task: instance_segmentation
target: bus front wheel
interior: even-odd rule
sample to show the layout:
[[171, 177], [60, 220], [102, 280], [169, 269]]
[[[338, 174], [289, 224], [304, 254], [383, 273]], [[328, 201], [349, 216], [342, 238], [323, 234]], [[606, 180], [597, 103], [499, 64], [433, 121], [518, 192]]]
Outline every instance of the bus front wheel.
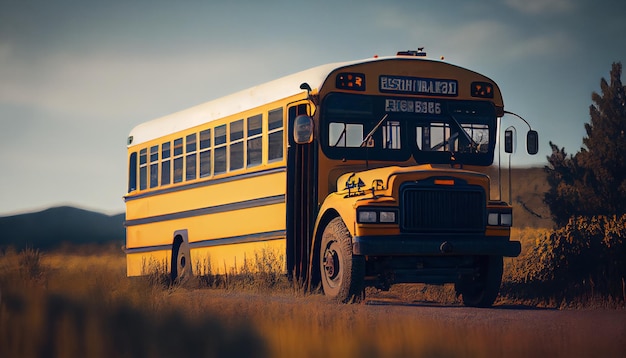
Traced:
[[359, 302], [364, 298], [364, 283], [365, 261], [364, 256], [352, 255], [352, 238], [341, 218], [338, 217], [331, 220], [324, 229], [322, 236], [320, 252], [320, 271], [323, 290], [325, 295], [344, 303]]
[[485, 256], [478, 259], [478, 277], [458, 283], [456, 287], [457, 294], [460, 294], [464, 305], [471, 307], [491, 307], [495, 301], [498, 295], [501, 283], [503, 272], [503, 260], [502, 256]]

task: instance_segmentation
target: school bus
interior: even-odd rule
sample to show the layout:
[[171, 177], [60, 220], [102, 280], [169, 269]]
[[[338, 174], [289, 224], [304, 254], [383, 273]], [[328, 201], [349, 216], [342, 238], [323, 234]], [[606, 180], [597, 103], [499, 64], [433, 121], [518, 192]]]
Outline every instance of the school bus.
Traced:
[[[324, 294], [345, 303], [362, 300], [367, 285], [387, 289], [394, 283], [454, 284], [466, 306], [490, 306], [496, 299], [501, 282], [504, 257], [518, 257], [521, 243], [511, 240], [512, 206], [490, 195], [490, 178], [475, 168], [490, 166], [494, 162], [500, 119], [505, 114], [501, 93], [495, 81], [475, 72], [440, 60], [428, 59], [422, 51], [400, 52], [396, 55], [319, 66], [138, 125], [128, 136], [128, 190], [125, 195], [127, 276], [145, 275], [149, 262], [163, 262], [174, 280], [194, 275], [231, 273], [260, 252], [274, 251], [285, 274], [323, 290]], [[529, 151], [536, 151], [536, 137], [529, 136]]]

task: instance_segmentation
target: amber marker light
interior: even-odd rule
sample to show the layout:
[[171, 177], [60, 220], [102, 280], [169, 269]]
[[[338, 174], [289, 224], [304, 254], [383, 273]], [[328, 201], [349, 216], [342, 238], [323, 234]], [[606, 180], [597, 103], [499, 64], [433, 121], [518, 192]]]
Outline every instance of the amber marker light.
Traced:
[[471, 87], [471, 96], [473, 97], [484, 98], [493, 98], [494, 96], [494, 91], [493, 86], [491, 83], [485, 82], [472, 82]]
[[365, 75], [362, 73], [339, 73], [336, 78], [336, 86], [338, 89], [342, 89], [358, 91], [365, 91], [366, 86], [365, 79]]
[[435, 185], [442, 185], [453, 186], [455, 185], [454, 180], [450, 179], [435, 179], [434, 182]]

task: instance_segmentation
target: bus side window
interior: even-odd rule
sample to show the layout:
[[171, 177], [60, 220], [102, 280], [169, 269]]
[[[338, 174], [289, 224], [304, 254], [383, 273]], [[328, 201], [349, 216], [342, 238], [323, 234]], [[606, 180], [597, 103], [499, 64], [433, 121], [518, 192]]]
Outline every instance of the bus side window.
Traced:
[[268, 161], [274, 161], [279, 160], [283, 158], [283, 108], [279, 108], [269, 112], [268, 121], [268, 136], [269, 142], [268, 157]]
[[150, 188], [153, 188], [158, 186], [158, 150], [159, 146], [158, 145], [150, 147], [150, 152]]
[[196, 151], [196, 135], [195, 133], [186, 136], [186, 181], [193, 180], [196, 178], [196, 164], [197, 160]]
[[211, 175], [211, 128], [200, 132], [200, 177], [206, 177]]
[[176, 183], [182, 182], [183, 178], [183, 138], [179, 138], [174, 140], [174, 175], [173, 182]]
[[162, 158], [161, 167], [161, 186], [170, 184], [171, 172], [170, 148], [171, 144], [170, 142], [164, 142], [161, 147], [161, 160]]
[[215, 136], [214, 143], [215, 141], [214, 156], [214, 174], [217, 174], [226, 172], [226, 125], [221, 125], [215, 128]]
[[129, 163], [129, 172], [128, 191], [129, 193], [136, 190], [137, 186], [137, 154], [138, 153], [134, 152], [130, 154]]
[[262, 160], [262, 115], [261, 114], [254, 116], [247, 119], [247, 166], [249, 167], [261, 164]]
[[145, 148], [140, 151], [140, 190], [143, 190], [147, 188], [147, 149]]
[[244, 137], [243, 119], [241, 119], [230, 123], [230, 143], [229, 147], [230, 157], [230, 165], [229, 170], [231, 171], [243, 168], [244, 162], [244, 142], [243, 135]]

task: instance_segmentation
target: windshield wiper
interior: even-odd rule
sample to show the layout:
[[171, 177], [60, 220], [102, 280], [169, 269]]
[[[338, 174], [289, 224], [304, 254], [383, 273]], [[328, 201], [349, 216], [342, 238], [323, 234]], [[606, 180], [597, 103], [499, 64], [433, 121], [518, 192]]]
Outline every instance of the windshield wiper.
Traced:
[[375, 132], [377, 131], [388, 116], [388, 114], [385, 114], [382, 118], [370, 132], [365, 137], [360, 145], [360, 147], [365, 147], [366, 145], [372, 137]]
[[344, 123], [344, 128], [339, 137], [333, 146], [333, 147], [337, 147], [339, 143], [344, 137], [346, 134], [346, 126]]
[[465, 130], [461, 125], [456, 119], [453, 115], [449, 115], [457, 126], [460, 131], [463, 135], [466, 140], [471, 144], [471, 148], [478, 148], [478, 145], [473, 139]]

